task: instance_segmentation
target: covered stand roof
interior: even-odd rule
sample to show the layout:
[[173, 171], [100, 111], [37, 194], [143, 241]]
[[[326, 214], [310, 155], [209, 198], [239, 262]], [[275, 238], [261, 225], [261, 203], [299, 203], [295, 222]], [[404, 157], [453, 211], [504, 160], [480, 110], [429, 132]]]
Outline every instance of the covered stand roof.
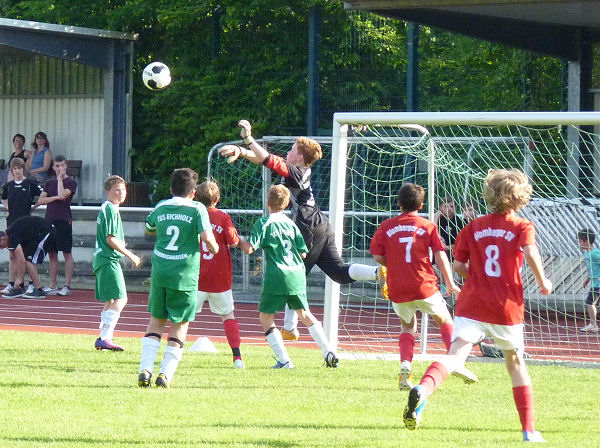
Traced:
[[343, 2], [346, 9], [359, 9], [456, 32], [483, 39], [511, 45], [570, 60], [580, 60], [583, 41], [589, 39], [598, 40], [600, 35], [600, 1], [594, 0], [409, 0], [347, 0]]

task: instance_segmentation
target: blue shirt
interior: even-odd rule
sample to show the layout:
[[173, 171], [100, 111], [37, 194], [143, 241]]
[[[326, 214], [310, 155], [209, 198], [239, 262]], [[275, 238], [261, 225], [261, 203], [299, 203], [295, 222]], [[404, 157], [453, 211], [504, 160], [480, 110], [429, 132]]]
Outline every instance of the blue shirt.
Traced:
[[594, 248], [588, 251], [583, 250], [583, 254], [586, 265], [590, 279], [592, 288], [600, 288], [600, 249]]

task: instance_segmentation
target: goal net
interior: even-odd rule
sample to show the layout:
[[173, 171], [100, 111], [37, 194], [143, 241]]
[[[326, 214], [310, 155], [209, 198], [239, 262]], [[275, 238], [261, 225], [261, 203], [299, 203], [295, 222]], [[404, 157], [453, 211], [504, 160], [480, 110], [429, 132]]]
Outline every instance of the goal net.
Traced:
[[[530, 177], [534, 190], [532, 202], [519, 213], [534, 223], [546, 274], [554, 284], [555, 291], [549, 296], [540, 295], [534, 276], [526, 264], [522, 272], [526, 306], [525, 331], [526, 353], [534, 359], [586, 362], [600, 362], [600, 339], [598, 333], [582, 331], [590, 321], [585, 301], [589, 288], [584, 282], [588, 275], [576, 237], [578, 229], [589, 228], [600, 236], [598, 217], [600, 209], [598, 173], [600, 169], [599, 137], [600, 113], [339, 113], [334, 115], [331, 170], [330, 218], [345, 259], [350, 262], [372, 263], [368, 250], [372, 235], [383, 220], [398, 213], [397, 194], [403, 182], [413, 182], [425, 186], [428, 195], [425, 213], [432, 219], [442, 200], [455, 202], [458, 219], [456, 225], [469, 219], [469, 209], [473, 207], [478, 215], [488, 212], [482, 197], [483, 182], [490, 168], [520, 168]], [[357, 282], [343, 287], [327, 280], [324, 324], [330, 338], [337, 341], [339, 349], [360, 352], [397, 353], [399, 321], [390, 305], [371, 284]], [[444, 351], [438, 328], [424, 316], [419, 324], [421, 353], [440, 354]], [[451, 296], [447, 303], [453, 311], [454, 300]]]

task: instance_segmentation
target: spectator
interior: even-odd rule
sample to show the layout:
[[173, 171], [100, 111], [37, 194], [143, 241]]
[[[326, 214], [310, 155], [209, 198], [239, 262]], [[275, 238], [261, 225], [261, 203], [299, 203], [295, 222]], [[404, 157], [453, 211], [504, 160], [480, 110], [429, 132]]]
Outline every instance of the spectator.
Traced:
[[461, 218], [456, 215], [456, 208], [455, 201], [450, 197], [443, 197], [440, 203], [439, 210], [434, 216], [434, 222], [438, 227], [441, 239], [445, 246], [445, 249], [450, 261], [453, 246], [459, 231], [464, 227], [465, 223]]
[[[46, 295], [57, 295], [66, 296], [70, 294], [71, 282], [74, 270], [74, 261], [71, 253], [72, 247], [72, 223], [71, 204], [72, 198], [76, 191], [77, 182], [66, 174], [67, 166], [64, 156], [59, 155], [54, 158], [54, 170], [57, 176], [46, 181], [43, 191], [35, 207], [40, 205], [47, 204], [45, 219], [56, 228], [56, 246], [49, 249], [50, 267], [50, 286], [46, 290]], [[63, 288], [57, 289], [58, 265], [58, 251], [62, 251], [65, 262], [65, 282]]]
[[[25, 137], [21, 134], [18, 133], [13, 136], [13, 144], [14, 150], [11, 155], [6, 166], [7, 166], [6, 173], [7, 177], [7, 181], [14, 180], [10, 169], [11, 163], [14, 158], [19, 158], [26, 162], [31, 156], [31, 151], [24, 149], [25, 141]], [[4, 185], [4, 179], [0, 180], [0, 184]]]
[[50, 144], [45, 133], [43, 132], [36, 133], [34, 142], [32, 143], [33, 151], [32, 157], [28, 158], [26, 167], [29, 173], [29, 176], [41, 184], [47, 179], [48, 172], [52, 164], [52, 153], [50, 149]]
[[477, 205], [475, 203], [467, 202], [463, 205], [463, 214], [462, 212], [464, 226], [465, 225], [475, 219], [478, 215]]
[[[26, 216], [19, 219], [5, 231], [0, 231], [0, 249], [7, 248], [14, 253], [15, 265], [15, 285], [7, 293], [3, 293], [2, 297], [9, 298], [15, 298], [23, 296], [29, 298], [45, 298], [45, 293], [40, 284], [39, 276], [35, 264], [41, 264], [49, 247], [54, 244], [55, 230], [45, 219], [35, 216]], [[25, 270], [29, 274], [34, 283], [35, 287], [31, 293], [27, 293], [23, 287]]]
[[[19, 157], [14, 157], [10, 163], [10, 171], [14, 180], [8, 182], [2, 189], [1, 200], [4, 205], [8, 210], [8, 215], [6, 219], [8, 228], [19, 218], [30, 215], [32, 206], [35, 202], [35, 198], [41, 194], [42, 190], [38, 184], [24, 176], [25, 163], [23, 159]], [[1, 293], [8, 293], [10, 287], [14, 287], [15, 277], [15, 251], [9, 251], [9, 284]], [[30, 283], [27, 293], [33, 292], [33, 283]]]

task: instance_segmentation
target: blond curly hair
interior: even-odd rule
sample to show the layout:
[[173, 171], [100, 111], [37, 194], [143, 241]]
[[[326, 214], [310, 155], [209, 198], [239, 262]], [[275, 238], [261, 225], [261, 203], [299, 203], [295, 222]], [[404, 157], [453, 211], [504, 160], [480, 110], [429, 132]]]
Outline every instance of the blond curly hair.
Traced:
[[512, 211], [516, 212], [522, 208], [530, 201], [532, 192], [532, 187], [527, 176], [521, 171], [517, 169], [506, 170], [504, 169], [490, 169], [486, 178], [484, 189], [484, 197], [488, 206], [493, 212], [500, 213], [506, 213]]

